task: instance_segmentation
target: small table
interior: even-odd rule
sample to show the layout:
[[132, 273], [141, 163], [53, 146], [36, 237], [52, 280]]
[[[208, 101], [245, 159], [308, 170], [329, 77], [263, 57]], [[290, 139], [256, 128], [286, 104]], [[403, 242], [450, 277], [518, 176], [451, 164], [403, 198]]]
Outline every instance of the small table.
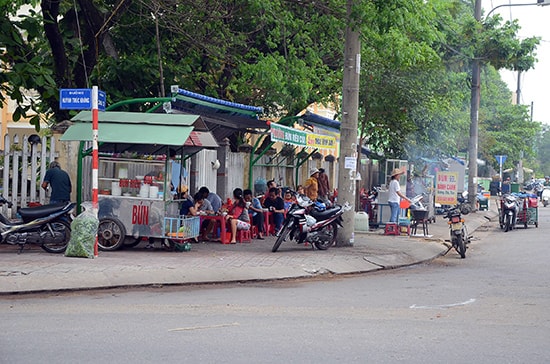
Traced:
[[220, 227], [220, 242], [223, 244], [230, 244], [230, 239], [227, 239], [226, 228], [226, 216], [222, 215], [200, 215], [201, 224], [201, 228], [202, 226], [203, 221], [208, 220], [213, 220], [215, 224], [219, 223]]

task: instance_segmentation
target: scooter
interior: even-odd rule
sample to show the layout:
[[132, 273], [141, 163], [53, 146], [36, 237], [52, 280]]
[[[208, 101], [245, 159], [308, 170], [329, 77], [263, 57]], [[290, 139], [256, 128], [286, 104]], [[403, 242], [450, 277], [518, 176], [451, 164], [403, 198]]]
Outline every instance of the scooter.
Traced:
[[504, 229], [505, 233], [515, 228], [518, 213], [519, 211], [519, 203], [517, 197], [511, 194], [504, 194], [501, 199], [501, 205], [499, 217], [499, 222], [501, 229]]
[[323, 203], [310, 200], [307, 196], [298, 194], [292, 191], [296, 198], [296, 202], [294, 202], [286, 213], [286, 217], [279, 231], [276, 233], [277, 239], [272, 248], [272, 252], [276, 252], [282, 243], [288, 239], [290, 241], [295, 239], [298, 244], [307, 242], [319, 250], [326, 250], [335, 243], [337, 234], [338, 226], [343, 227], [342, 222], [342, 216], [344, 212], [351, 210], [351, 206], [347, 202], [342, 206], [336, 205], [326, 209]]
[[[26, 244], [39, 244], [41, 248], [50, 253], [64, 253], [71, 237], [71, 230], [70, 225], [72, 220], [70, 212], [77, 204], [69, 202], [68, 203], [47, 205], [29, 208], [19, 208], [18, 213], [22, 219], [12, 221], [8, 219], [0, 213], [0, 243], [4, 243], [12, 245], [20, 245], [19, 253], [22, 252]], [[5, 199], [4, 196], [0, 195], [0, 206], [6, 203], [9, 208], [12, 208], [12, 203]]]
[[465, 223], [465, 221], [462, 216], [468, 214], [470, 211], [470, 207], [466, 201], [465, 201], [447, 211], [445, 218], [447, 218], [450, 232], [451, 245], [445, 254], [453, 248], [457, 251], [463, 260], [466, 256], [466, 250], [471, 238], [468, 233]]
[[550, 187], [546, 187], [542, 190], [541, 195], [541, 201], [544, 207], [546, 207], [550, 202]]

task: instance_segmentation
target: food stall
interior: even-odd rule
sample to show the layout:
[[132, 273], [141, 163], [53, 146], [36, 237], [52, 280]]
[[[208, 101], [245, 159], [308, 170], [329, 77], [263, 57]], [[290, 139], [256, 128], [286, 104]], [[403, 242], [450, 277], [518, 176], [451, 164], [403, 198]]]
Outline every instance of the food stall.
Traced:
[[[172, 186], [172, 164], [177, 163], [184, 168], [178, 168], [180, 175], [176, 176], [177, 186], [185, 184], [185, 166], [189, 156], [204, 148], [214, 148], [218, 146], [214, 138], [208, 131], [200, 116], [184, 114], [161, 114], [118, 112], [101, 112], [99, 116], [99, 163], [98, 167], [99, 213], [98, 245], [101, 250], [115, 250], [124, 245], [137, 245], [143, 238], [160, 239], [173, 248], [174, 243], [198, 236], [200, 223], [200, 218], [185, 218], [179, 216], [179, 201]], [[62, 141], [80, 141], [79, 155], [77, 197], [78, 203], [91, 200], [91, 140], [92, 136], [90, 111], [82, 111], [72, 119], [74, 123], [61, 138]], [[169, 158], [172, 150], [176, 152], [175, 161]]]

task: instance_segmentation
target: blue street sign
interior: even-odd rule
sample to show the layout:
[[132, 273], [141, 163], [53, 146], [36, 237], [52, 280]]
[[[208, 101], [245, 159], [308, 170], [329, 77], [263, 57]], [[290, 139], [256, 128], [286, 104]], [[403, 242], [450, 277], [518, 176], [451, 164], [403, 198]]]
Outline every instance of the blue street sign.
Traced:
[[98, 110], [101, 111], [105, 111], [106, 105], [106, 94], [104, 91], [98, 90]]
[[502, 166], [505, 162], [507, 158], [507, 155], [495, 155], [495, 157], [500, 166]]
[[[92, 89], [60, 89], [60, 109], [87, 110], [92, 110]], [[105, 111], [106, 105], [106, 94], [104, 91], [98, 90], [98, 110]]]
[[88, 110], [92, 108], [92, 89], [60, 89], [60, 109], [69, 109], [84, 110]]

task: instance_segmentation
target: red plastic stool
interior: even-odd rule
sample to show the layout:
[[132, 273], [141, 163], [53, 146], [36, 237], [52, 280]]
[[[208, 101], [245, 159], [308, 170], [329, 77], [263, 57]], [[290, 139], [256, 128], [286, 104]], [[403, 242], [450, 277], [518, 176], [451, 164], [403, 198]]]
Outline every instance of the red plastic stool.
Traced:
[[389, 222], [385, 224], [385, 235], [400, 235], [399, 229], [397, 223]]
[[252, 225], [250, 229], [251, 237], [252, 238], [254, 239], [258, 237], [259, 236], [258, 227], [253, 225]]
[[251, 235], [251, 231], [250, 229], [248, 230], [238, 230], [237, 233], [236, 240], [240, 243], [246, 242], [251, 243], [251, 239], [252, 239]]

